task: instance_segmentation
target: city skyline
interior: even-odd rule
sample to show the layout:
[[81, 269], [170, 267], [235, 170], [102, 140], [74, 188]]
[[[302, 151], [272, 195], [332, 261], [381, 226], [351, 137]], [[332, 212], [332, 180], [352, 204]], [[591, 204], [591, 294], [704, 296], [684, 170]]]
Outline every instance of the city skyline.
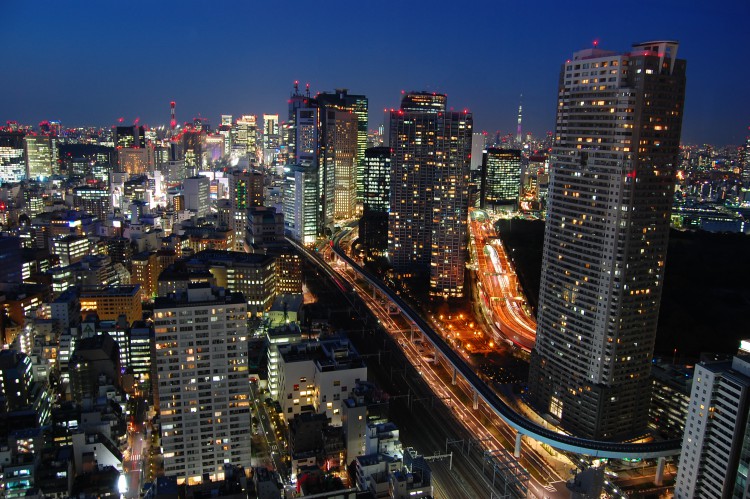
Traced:
[[[105, 5], [92, 12], [90, 6], [49, 4], [31, 13], [26, 5], [14, 4], [7, 7], [9, 29], [5, 65], [15, 78], [7, 80], [0, 101], [0, 122], [11, 120], [33, 125], [45, 119], [58, 119], [68, 126], [112, 126], [120, 119], [156, 126], [169, 123], [169, 102], [177, 101], [177, 121], [181, 123], [200, 115], [218, 126], [221, 114], [287, 114], [283, 111], [294, 81], [309, 82], [314, 93], [343, 87], [370, 98], [370, 129], [387, 119], [382, 110], [397, 107], [401, 91], [426, 90], [447, 93], [452, 102], [461, 102], [477, 117], [475, 130], [515, 134], [518, 105], [523, 93], [523, 129], [539, 136], [553, 129], [556, 74], [568, 48], [586, 49], [599, 37], [599, 46], [608, 50], [655, 37], [678, 40], [682, 51], [690, 54], [683, 139], [685, 143], [741, 143], [747, 132], [750, 98], [742, 87], [750, 69], [733, 63], [749, 40], [740, 23], [750, 12], [748, 4], [727, 4], [709, 12], [693, 10], [670, 2], [648, 7], [652, 19], [667, 17], [673, 21], [666, 27], [639, 26], [605, 33], [595, 19], [617, 17], [617, 6], [570, 10], [527, 22], [528, 12], [509, 5], [500, 11], [488, 4], [465, 10], [447, 3], [433, 4], [434, 9], [397, 9], [395, 4], [384, 3], [362, 15], [339, 7], [308, 9], [265, 5], [207, 8], [202, 4], [186, 2], [178, 6], [158, 4], [132, 14]], [[436, 51], [428, 51], [433, 37], [430, 30], [449, 21], [460, 28], [457, 40]], [[307, 27], [323, 23], [330, 27], [326, 38], [342, 42], [310, 47]], [[567, 27], [572, 23], [595, 26], [571, 36]], [[734, 78], [715, 78], [716, 69], [732, 67]], [[292, 65], [286, 59], [305, 47], [310, 57], [294, 56]], [[52, 54], [44, 64], [31, 64], [39, 54]], [[541, 3], [538, 10], [553, 12], [552, 3]], [[63, 26], [65, 35], [55, 38], [50, 35]], [[196, 11], [200, 12], [201, 25], [195, 25]]]

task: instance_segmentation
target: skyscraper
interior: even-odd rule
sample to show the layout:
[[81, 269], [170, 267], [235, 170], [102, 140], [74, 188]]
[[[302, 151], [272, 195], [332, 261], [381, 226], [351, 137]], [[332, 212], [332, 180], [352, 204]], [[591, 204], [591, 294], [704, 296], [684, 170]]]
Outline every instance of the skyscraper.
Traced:
[[359, 234], [364, 244], [370, 251], [381, 254], [387, 250], [388, 235], [388, 215], [390, 204], [391, 147], [372, 147], [366, 149], [364, 165], [363, 213], [359, 223]]
[[687, 499], [701, 497], [722, 497], [745, 498], [750, 496], [750, 484], [747, 480], [750, 461], [750, 428], [748, 424], [748, 413], [750, 409], [750, 355], [742, 349], [731, 361], [701, 362], [696, 365], [681, 450], [679, 468], [675, 488], [675, 499]]
[[539, 409], [559, 419], [564, 429], [586, 438], [617, 439], [637, 435], [646, 429], [650, 388], [649, 377], [664, 273], [675, 170], [677, 163], [685, 90], [685, 61], [677, 59], [677, 42], [656, 41], [634, 45], [629, 53], [620, 54], [593, 48], [579, 51], [561, 68], [556, 129], [550, 172], [549, 201], [544, 244], [536, 347], [532, 350], [529, 385], [532, 401]]
[[244, 252], [245, 231], [247, 227], [248, 215], [248, 210], [252, 207], [263, 206], [263, 188], [264, 176], [260, 171], [254, 171], [237, 170], [232, 172], [229, 178], [229, 192], [232, 211], [233, 223], [232, 225], [235, 231], [235, 250]]
[[263, 114], [263, 160], [265, 165], [272, 165], [274, 162], [280, 146], [279, 125], [279, 116], [276, 114]]
[[467, 237], [469, 167], [473, 119], [471, 113], [446, 111], [446, 95], [414, 91], [403, 96], [400, 110], [390, 112], [391, 181], [388, 252], [393, 268], [402, 275], [420, 272], [430, 275], [430, 295], [447, 298], [463, 296]]
[[364, 156], [367, 145], [368, 123], [368, 98], [364, 95], [349, 94], [347, 89], [336, 89], [334, 93], [323, 92], [316, 97], [317, 100], [322, 107], [334, 108], [343, 111], [347, 111], [354, 114], [356, 118], [356, 145], [356, 189], [357, 202], [361, 204], [364, 185]]
[[521, 150], [489, 148], [483, 152], [481, 172], [480, 205], [483, 209], [488, 205], [514, 205], [518, 204], [521, 180]]
[[285, 168], [285, 179], [282, 205], [284, 216], [285, 229], [292, 238], [306, 245], [314, 244], [318, 234], [319, 206], [318, 197], [319, 177], [317, 168], [313, 166], [290, 165]]
[[321, 162], [325, 177], [327, 209], [326, 219], [349, 219], [355, 216], [357, 192], [357, 117], [351, 112], [325, 108], [323, 112], [323, 137]]

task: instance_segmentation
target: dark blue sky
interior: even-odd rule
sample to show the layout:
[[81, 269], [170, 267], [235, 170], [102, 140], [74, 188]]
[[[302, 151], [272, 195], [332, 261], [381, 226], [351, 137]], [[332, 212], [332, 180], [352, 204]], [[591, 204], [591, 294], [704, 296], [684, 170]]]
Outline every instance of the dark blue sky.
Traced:
[[750, 64], [746, 63], [750, 42], [750, 3], [746, 0], [704, 3], [696, 0], [635, 2], [467, 1], [384, 2], [350, 1], [312, 2], [251, 0], [159, 2], [8, 1], [2, 6], [2, 69], [0, 73], [0, 123], [9, 120], [35, 124], [44, 119], [60, 119], [66, 126], [114, 124], [119, 117], [153, 125], [168, 123], [169, 101], [175, 99], [179, 123], [199, 114], [218, 124], [220, 114], [277, 113], [286, 118], [286, 102], [294, 79], [310, 83], [314, 92], [343, 87], [370, 97], [370, 128], [382, 122], [384, 108], [398, 107], [401, 89], [447, 92], [450, 107], [473, 110], [476, 130], [514, 132], [519, 95], [523, 93], [524, 129], [540, 134], [553, 129], [559, 67], [572, 53], [599, 38], [601, 48], [625, 52], [633, 42], [651, 39], [678, 39], [681, 43], [678, 56], [688, 60], [688, 83], [682, 142], [740, 143], [747, 134], [750, 123]]

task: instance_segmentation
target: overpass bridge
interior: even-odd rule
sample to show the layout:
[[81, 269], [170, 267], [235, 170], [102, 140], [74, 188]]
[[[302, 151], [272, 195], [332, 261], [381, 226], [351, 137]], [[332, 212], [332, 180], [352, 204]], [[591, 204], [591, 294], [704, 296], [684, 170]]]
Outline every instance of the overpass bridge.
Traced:
[[[516, 443], [516, 455], [520, 453], [521, 436], [523, 435], [561, 451], [565, 451], [590, 456], [594, 458], [629, 459], [652, 459], [678, 455], [681, 447], [681, 440], [640, 443], [615, 442], [591, 440], [560, 433], [546, 428], [518, 413], [510, 407], [491, 389], [479, 377], [471, 368], [416, 311], [376, 276], [360, 266], [339, 247], [339, 240], [347, 231], [343, 231], [333, 237], [331, 245], [336, 255], [396, 306], [402, 314], [410, 320], [446, 361], [453, 371], [454, 379], [459, 374], [472, 389], [474, 394], [474, 409], [478, 407], [479, 400], [483, 401], [496, 415], [517, 432]], [[346, 291], [341, 278], [324, 260], [321, 256], [287, 237], [289, 242], [331, 278], [341, 290]]]

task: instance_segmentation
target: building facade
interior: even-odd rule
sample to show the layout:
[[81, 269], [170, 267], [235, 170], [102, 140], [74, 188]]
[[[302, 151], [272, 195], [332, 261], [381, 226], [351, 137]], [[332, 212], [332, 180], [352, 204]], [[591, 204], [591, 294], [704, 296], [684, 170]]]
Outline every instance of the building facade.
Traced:
[[499, 205], [517, 205], [521, 186], [521, 150], [489, 148], [483, 151], [481, 169], [480, 208]]
[[225, 462], [250, 466], [250, 393], [247, 366], [247, 305], [242, 294], [226, 294], [207, 285], [192, 285], [185, 294], [156, 299], [154, 310], [156, 381], [161, 416], [162, 442], [165, 476], [173, 475], [190, 484], [202, 482], [205, 474], [212, 480], [223, 479]]
[[750, 357], [747, 352], [741, 352], [733, 360], [721, 362], [701, 362], [696, 367], [683, 438], [675, 490], [675, 499], [685, 499], [701, 497], [722, 497], [745, 498], [750, 497], [750, 484], [747, 479], [750, 460], [750, 428], [748, 424], [748, 413], [750, 409]]
[[634, 45], [630, 53], [621, 54], [593, 48], [580, 51], [562, 66], [544, 245], [536, 345], [531, 354], [529, 385], [532, 404], [559, 420], [563, 428], [577, 436], [600, 439], [618, 439], [638, 435], [646, 429], [650, 389], [649, 377], [664, 273], [675, 170], [677, 165], [685, 87], [685, 61], [676, 58], [678, 45], [674, 42], [658, 41]]
[[390, 207], [388, 227], [388, 255], [395, 271], [402, 275], [420, 271], [430, 276], [430, 295], [448, 298], [464, 296], [464, 272], [467, 248], [467, 234], [469, 167], [473, 119], [471, 113], [446, 111], [446, 95], [422, 92], [405, 94], [400, 110], [390, 112], [390, 144], [391, 148]]

